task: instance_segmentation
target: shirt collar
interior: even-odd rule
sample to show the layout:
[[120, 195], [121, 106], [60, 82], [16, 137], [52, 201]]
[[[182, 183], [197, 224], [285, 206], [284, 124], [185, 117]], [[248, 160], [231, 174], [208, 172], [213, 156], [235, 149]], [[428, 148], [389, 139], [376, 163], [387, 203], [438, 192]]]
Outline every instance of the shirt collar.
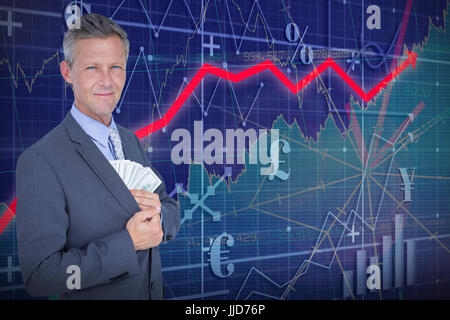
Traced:
[[70, 112], [73, 117], [81, 127], [91, 138], [95, 140], [103, 146], [106, 147], [108, 146], [109, 132], [109, 128], [113, 128], [117, 130], [117, 127], [111, 114], [111, 122], [109, 127], [98, 121], [88, 116], [83, 113], [73, 104]]

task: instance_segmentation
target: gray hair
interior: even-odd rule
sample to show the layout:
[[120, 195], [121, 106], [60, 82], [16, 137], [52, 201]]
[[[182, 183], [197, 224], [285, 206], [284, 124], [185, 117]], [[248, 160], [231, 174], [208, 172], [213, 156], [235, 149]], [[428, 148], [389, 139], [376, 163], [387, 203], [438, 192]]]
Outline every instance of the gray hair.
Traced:
[[79, 27], [69, 29], [64, 35], [63, 44], [64, 57], [70, 68], [72, 68], [75, 56], [75, 50], [74, 46], [77, 39], [105, 38], [107, 37], [116, 35], [120, 37], [123, 42], [125, 49], [125, 62], [127, 61], [129, 52], [129, 41], [126, 32], [117, 24], [108, 18], [98, 14], [91, 13], [80, 16], [80, 20]]

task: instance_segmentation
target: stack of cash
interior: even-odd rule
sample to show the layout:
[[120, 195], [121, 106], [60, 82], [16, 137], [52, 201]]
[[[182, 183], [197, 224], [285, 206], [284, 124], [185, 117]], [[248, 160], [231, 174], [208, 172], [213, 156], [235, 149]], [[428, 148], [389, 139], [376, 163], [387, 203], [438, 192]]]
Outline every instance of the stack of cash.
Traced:
[[158, 187], [161, 183], [161, 181], [151, 168], [147, 167], [143, 167], [141, 164], [128, 160], [112, 160], [114, 161], [109, 161], [115, 170], [129, 189], [141, 189], [146, 190], [150, 192], [154, 192]]

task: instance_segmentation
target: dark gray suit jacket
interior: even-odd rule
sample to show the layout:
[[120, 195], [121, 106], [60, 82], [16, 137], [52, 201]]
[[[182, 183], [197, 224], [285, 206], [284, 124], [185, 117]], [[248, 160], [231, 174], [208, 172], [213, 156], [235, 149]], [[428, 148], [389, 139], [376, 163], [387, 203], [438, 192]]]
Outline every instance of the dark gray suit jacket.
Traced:
[[[61, 123], [20, 155], [16, 168], [16, 194], [17, 198], [16, 221], [19, 261], [26, 291], [33, 296], [44, 296], [59, 295], [61, 299], [163, 299], [163, 286], [159, 248], [155, 247], [149, 250], [135, 251], [131, 238], [125, 227], [130, 217], [141, 209], [119, 176], [95, 144], [69, 113]], [[155, 192], [159, 194], [164, 235], [163, 243], [172, 240], [180, 229], [180, 218], [178, 204], [166, 194], [164, 181]], [[122, 126], [117, 125], [122, 142], [125, 158], [145, 166], [151, 166], [136, 135]], [[69, 265], [79, 266], [81, 274], [81, 289], [68, 289], [66, 282], [71, 273], [66, 273]], [[153, 167], [154, 172], [163, 180]]]

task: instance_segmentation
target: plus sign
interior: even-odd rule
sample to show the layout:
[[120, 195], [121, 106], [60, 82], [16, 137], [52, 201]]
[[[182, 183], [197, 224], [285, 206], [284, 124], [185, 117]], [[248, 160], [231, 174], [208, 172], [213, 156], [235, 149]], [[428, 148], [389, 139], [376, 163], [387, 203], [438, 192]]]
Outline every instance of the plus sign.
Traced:
[[352, 66], [351, 67], [353, 72], [355, 68], [355, 64], [360, 64], [360, 60], [357, 56], [355, 59], [355, 54], [356, 53], [352, 52], [352, 59], [347, 59], [347, 63], [352, 63]]
[[8, 256], [7, 259], [7, 266], [2, 268], [0, 268], [0, 274], [7, 274], [7, 280], [8, 282], [12, 282], [12, 276], [14, 272], [20, 272], [21, 270], [19, 265], [15, 266], [13, 265], [12, 256]]
[[354, 237], [359, 235], [360, 234], [359, 232], [355, 232], [354, 229], [354, 225], [353, 223], [351, 232], [347, 234], [347, 236], [351, 236], [352, 238], [352, 243], [354, 243], [354, 239], [355, 241]]
[[210, 50], [210, 56], [213, 56], [213, 50], [216, 49], [220, 49], [220, 45], [216, 44], [215, 45], [213, 41], [213, 37], [214, 36], [210, 35], [210, 41], [209, 43], [205, 43], [204, 42], [203, 47], [211, 49]]
[[11, 37], [12, 35], [12, 27], [17, 27], [22, 28], [22, 23], [18, 22], [13, 22], [12, 19], [12, 11], [10, 10], [8, 10], [8, 20], [6, 21], [0, 21], [0, 26], [7, 26], [8, 28], [8, 36]]

